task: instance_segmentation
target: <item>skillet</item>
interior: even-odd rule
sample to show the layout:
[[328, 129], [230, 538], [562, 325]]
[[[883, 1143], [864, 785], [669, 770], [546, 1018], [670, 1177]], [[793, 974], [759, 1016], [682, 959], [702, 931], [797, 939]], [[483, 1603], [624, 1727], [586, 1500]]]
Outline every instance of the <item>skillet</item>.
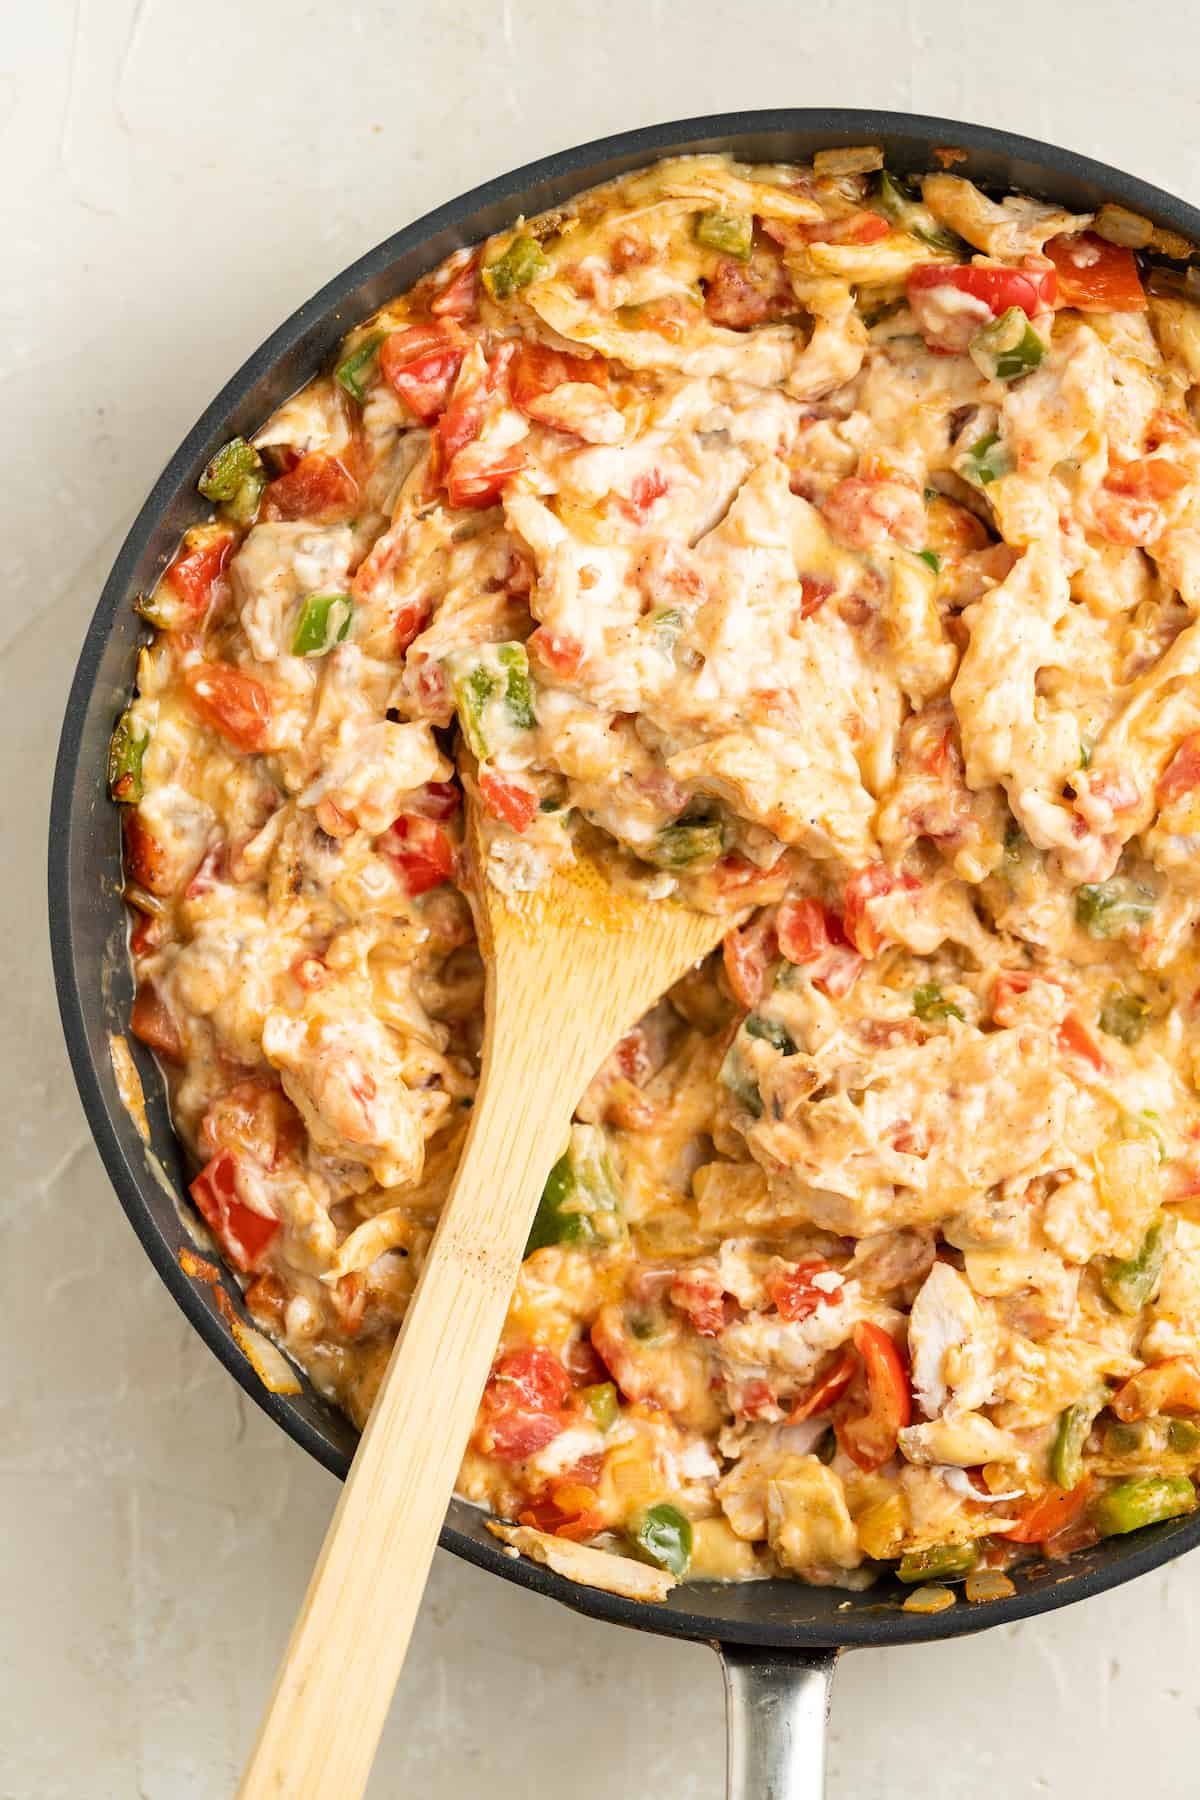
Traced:
[[[295, 1442], [333, 1473], [344, 1478], [357, 1441], [352, 1425], [307, 1384], [292, 1398], [267, 1392], [239, 1347], [210, 1287], [188, 1278], [177, 1255], [192, 1243], [179, 1201], [188, 1177], [154, 1061], [140, 1044], [130, 1044], [145, 1088], [152, 1147], [145, 1147], [116, 1089], [108, 1033], [125, 1033], [133, 992], [127, 954], [117, 811], [107, 800], [104, 777], [109, 735], [132, 685], [136, 652], [147, 632], [130, 603], [165, 567], [183, 531], [204, 513], [194, 484], [214, 450], [235, 433], [249, 435], [279, 403], [318, 371], [349, 328], [457, 249], [629, 170], [681, 153], [728, 151], [751, 161], [807, 160], [819, 149], [878, 142], [899, 172], [930, 168], [936, 147], [953, 146], [967, 153], [955, 170], [990, 188], [1026, 192], [1083, 212], [1112, 199], [1200, 244], [1200, 211], [1136, 178], [1069, 151], [995, 129], [924, 116], [850, 109], [785, 109], [703, 117], [633, 130], [543, 158], [453, 200], [374, 248], [321, 289], [270, 336], [220, 392], [172, 457], [143, 506], [108, 577], [84, 642], [66, 708], [53, 787], [49, 839], [49, 915], [56, 986], [67, 1045], [87, 1120], [119, 1200], [151, 1261], [187, 1318], [246, 1392]], [[505, 1555], [473, 1506], [454, 1500], [441, 1533], [441, 1545], [471, 1563], [600, 1620], [713, 1645], [722, 1657], [727, 1687], [729, 1800], [794, 1800], [821, 1794], [829, 1687], [839, 1651], [941, 1639], [1032, 1616], [1107, 1590], [1155, 1568], [1200, 1543], [1200, 1512], [1100, 1544], [1058, 1564], [1024, 1564], [1009, 1598], [922, 1615], [901, 1610], [904, 1589], [889, 1581], [859, 1594], [786, 1582], [681, 1585], [662, 1604], [648, 1605], [570, 1583], [546, 1569]], [[223, 1287], [243, 1319], [240, 1291], [226, 1272]]]

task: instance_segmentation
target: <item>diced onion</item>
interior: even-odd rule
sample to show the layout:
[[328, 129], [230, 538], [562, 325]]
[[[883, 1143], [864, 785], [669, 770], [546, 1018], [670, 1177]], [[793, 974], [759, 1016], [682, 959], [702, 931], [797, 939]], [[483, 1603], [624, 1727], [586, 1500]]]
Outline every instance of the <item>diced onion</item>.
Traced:
[[229, 1319], [231, 1333], [263, 1384], [271, 1394], [294, 1395], [301, 1391], [301, 1384], [296, 1374], [279, 1349], [254, 1328], [248, 1326], [234, 1314]]
[[968, 1575], [965, 1584], [965, 1595], [969, 1602], [983, 1602], [1011, 1597], [1016, 1591], [1013, 1581], [1003, 1572], [992, 1570], [979, 1570]]
[[818, 176], [831, 177], [872, 172], [883, 168], [884, 162], [882, 149], [877, 146], [862, 146], [820, 151], [813, 158], [813, 170]]
[[934, 1615], [947, 1610], [955, 1604], [955, 1595], [951, 1589], [943, 1586], [928, 1585], [915, 1588], [903, 1601], [903, 1610], [913, 1613], [925, 1615]]
[[1154, 233], [1154, 227], [1150, 220], [1130, 210], [1116, 204], [1104, 204], [1095, 217], [1094, 228], [1096, 233], [1110, 243], [1123, 247], [1142, 248], [1149, 244]]

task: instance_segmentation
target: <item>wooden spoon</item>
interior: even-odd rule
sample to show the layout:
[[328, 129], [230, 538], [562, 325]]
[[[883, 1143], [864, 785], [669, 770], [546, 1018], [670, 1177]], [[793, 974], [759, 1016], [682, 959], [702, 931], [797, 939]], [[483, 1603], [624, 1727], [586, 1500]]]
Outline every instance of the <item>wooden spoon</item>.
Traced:
[[480, 1083], [462, 1158], [425, 1266], [319, 1556], [238, 1794], [245, 1800], [284, 1796], [288, 1800], [352, 1800], [363, 1792], [417, 1614], [437, 1540], [491, 1364], [542, 1187], [564, 1146], [568, 1122], [584, 1088], [622, 1034], [736, 922], [614, 889], [594, 861], [579, 861], [534, 893], [507, 897], [478, 873], [483, 867], [477, 813], [468, 803], [468, 854], [475, 868], [473, 903], [486, 970], [486, 1025]]

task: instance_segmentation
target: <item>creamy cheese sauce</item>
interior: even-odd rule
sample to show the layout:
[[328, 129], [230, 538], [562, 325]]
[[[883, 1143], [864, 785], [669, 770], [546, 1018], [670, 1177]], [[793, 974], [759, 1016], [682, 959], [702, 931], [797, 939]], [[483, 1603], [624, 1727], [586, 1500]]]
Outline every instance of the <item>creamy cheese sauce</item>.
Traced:
[[1200, 904], [1200, 440], [1193, 413], [1200, 321], [1182, 279], [1148, 269], [1061, 210], [938, 174], [905, 190], [865, 151], [856, 173], [689, 158], [634, 175], [455, 257], [352, 334], [338, 363], [206, 471], [214, 518], [191, 532], [142, 611], [156, 628], [113, 744], [111, 791], [123, 804], [137, 994], [131, 1025], [166, 1068], [176, 1126], [198, 1166], [192, 1196], [243, 1283], [250, 1314], [360, 1426], [370, 1407], [454, 1171], [476, 1084], [484, 984], [461, 873], [461, 800], [449, 727], [458, 726], [488, 822], [491, 878], [529, 891], [581, 846], [707, 909], [757, 909], [617, 1047], [589, 1087], [544, 1198], [460, 1480], [461, 1494], [556, 1542], [556, 1568], [584, 1543], [703, 1578], [791, 1577], [859, 1586], [897, 1558], [905, 1580], [1002, 1569], [1034, 1545], [1056, 1553], [1191, 1507], [1200, 1445], [1200, 1101], [1193, 1045]]

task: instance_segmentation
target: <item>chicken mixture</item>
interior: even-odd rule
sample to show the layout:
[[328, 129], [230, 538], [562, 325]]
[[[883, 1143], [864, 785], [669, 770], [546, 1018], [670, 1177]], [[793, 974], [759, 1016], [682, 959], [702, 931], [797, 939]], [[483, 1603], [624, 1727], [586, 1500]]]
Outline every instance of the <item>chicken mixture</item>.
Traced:
[[1200, 1461], [1200, 958], [1200, 316], [1184, 243], [1116, 205], [1084, 217], [1025, 196], [988, 196], [953, 169], [900, 178], [868, 147], [765, 168], [708, 156], [660, 163], [456, 255], [349, 335], [336, 366], [214, 457], [199, 486], [214, 507], [138, 607], [154, 630], [111, 747], [110, 791], [122, 805], [136, 991], [131, 1028], [164, 1065], [177, 1128], [198, 1169], [190, 1192], [261, 1327], [360, 1425], [367, 1416], [457, 1162], [477, 1080], [484, 978], [463, 883], [461, 760], [487, 820], [487, 874], [509, 890], [534, 888], [586, 842], [655, 898], [728, 911], [741, 922], [616, 1047], [587, 1090], [544, 1194], [458, 1486], [516, 1547], [617, 1592], [658, 1593], [673, 1579], [792, 1578], [858, 1588], [893, 1567], [926, 1607], [1009, 1590], [1006, 1568], [1192, 1510]]

